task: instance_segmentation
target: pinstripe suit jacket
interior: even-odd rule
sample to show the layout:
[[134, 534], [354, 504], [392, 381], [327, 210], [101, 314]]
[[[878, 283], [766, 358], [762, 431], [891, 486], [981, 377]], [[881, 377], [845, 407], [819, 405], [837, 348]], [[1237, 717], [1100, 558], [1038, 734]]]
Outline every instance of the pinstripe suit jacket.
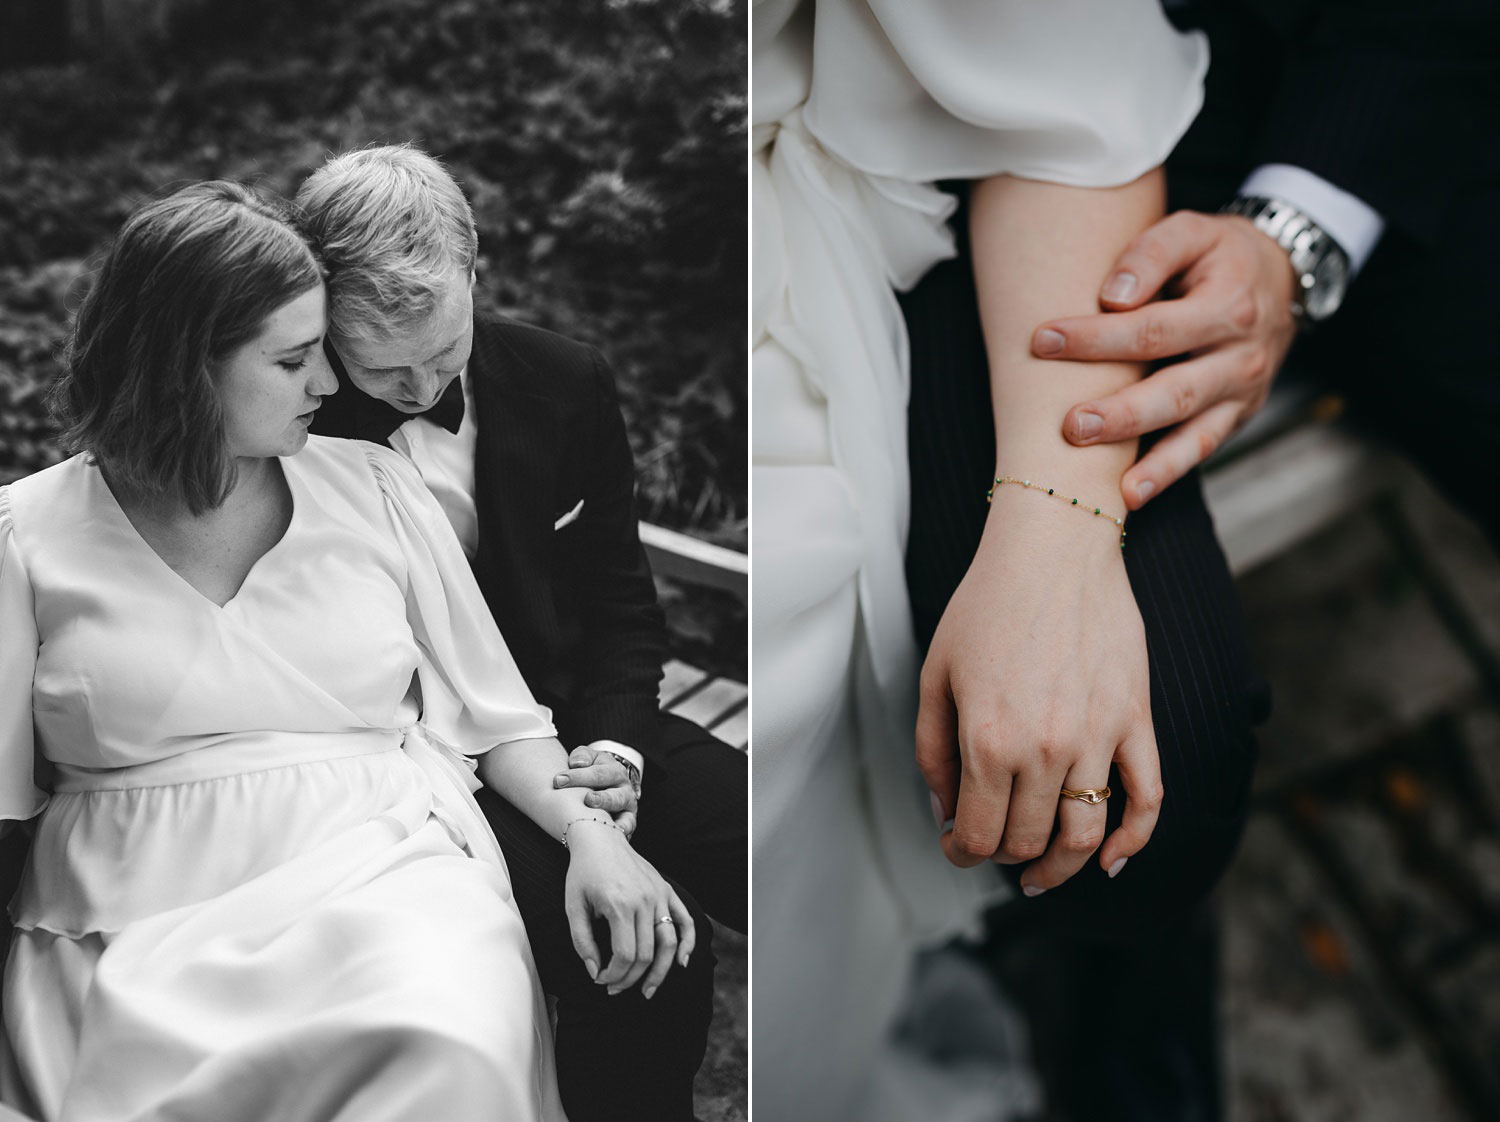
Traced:
[[[634, 466], [610, 368], [597, 350], [542, 329], [476, 314], [469, 374], [477, 417], [475, 484], [479, 532], [473, 570], [496, 621], [537, 699], [551, 707], [565, 746], [606, 737], [645, 747], [659, 718], [657, 693], [666, 647], [663, 619], [638, 531]], [[314, 422], [316, 433], [384, 441], [405, 416], [354, 388], [329, 348], [342, 391], [325, 401]], [[577, 508], [576, 517], [556, 525]]]

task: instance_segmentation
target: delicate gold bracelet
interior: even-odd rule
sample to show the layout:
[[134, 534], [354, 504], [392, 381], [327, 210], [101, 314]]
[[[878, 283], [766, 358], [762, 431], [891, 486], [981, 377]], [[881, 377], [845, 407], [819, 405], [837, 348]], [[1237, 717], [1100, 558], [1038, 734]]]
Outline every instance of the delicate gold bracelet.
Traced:
[[[1053, 487], [1044, 488], [1039, 484], [1034, 484], [1029, 480], [1006, 476], [997, 476], [987, 494], [987, 503], [992, 503], [995, 488], [1003, 484], [1015, 484], [1028, 489], [1043, 490], [1048, 494], [1063, 500], [1073, 506], [1080, 506], [1080, 499], [1058, 494]], [[1127, 534], [1124, 528], [1124, 519], [1109, 514], [1098, 508], [1089, 508], [1086, 504], [1081, 507], [1086, 512], [1113, 522], [1120, 530], [1120, 545], [1123, 550]]]
[[582, 817], [572, 820], [564, 826], [560, 840], [564, 848], [568, 848], [568, 833], [572, 825], [582, 822], [593, 822], [610, 826], [623, 834], [625, 833], [616, 823], [608, 819], [600, 819], [593, 817]]

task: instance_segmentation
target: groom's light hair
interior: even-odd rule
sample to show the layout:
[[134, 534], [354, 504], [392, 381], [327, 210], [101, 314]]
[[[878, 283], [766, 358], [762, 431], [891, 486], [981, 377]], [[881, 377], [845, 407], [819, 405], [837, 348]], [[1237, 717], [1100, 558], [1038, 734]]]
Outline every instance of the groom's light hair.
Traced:
[[296, 196], [328, 267], [329, 329], [335, 339], [365, 337], [384, 340], [426, 320], [456, 283], [467, 283], [477, 257], [477, 237], [472, 211], [460, 187], [439, 160], [411, 145], [358, 149], [334, 158], [309, 176]]

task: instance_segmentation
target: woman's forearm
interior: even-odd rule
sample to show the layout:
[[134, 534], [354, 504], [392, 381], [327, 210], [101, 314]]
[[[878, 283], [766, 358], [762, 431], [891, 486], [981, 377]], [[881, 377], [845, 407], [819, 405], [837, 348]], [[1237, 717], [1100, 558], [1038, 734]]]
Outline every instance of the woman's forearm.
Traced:
[[1126, 185], [1113, 188], [1078, 188], [1002, 176], [977, 183], [971, 199], [971, 233], [977, 290], [991, 374], [997, 445], [996, 474], [1022, 477], [1086, 499], [1118, 516], [1125, 513], [1118, 483], [1137, 455], [1134, 441], [1075, 448], [1062, 437], [1062, 422], [1073, 403], [1102, 395], [1140, 378], [1144, 370], [1137, 364], [1043, 360], [1031, 355], [1031, 337], [1037, 326], [1052, 317], [1098, 312], [1099, 286], [1121, 249], [1163, 213], [1164, 178], [1158, 169]]
[[480, 779], [553, 837], [559, 839], [570, 823], [582, 817], [610, 823], [611, 817], [607, 812], [584, 805], [585, 788], [554, 788], [554, 777], [569, 771], [568, 754], [555, 737], [515, 741], [497, 746], [478, 758], [477, 770]]

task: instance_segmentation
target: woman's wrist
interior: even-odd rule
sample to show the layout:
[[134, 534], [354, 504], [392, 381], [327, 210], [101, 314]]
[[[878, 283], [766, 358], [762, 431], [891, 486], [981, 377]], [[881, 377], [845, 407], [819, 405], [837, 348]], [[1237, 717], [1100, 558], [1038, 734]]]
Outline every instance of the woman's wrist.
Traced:
[[[1097, 503], [1088, 503], [1085, 496], [1066, 495], [1055, 487], [1052, 495], [1033, 481], [1033, 488], [1004, 484], [995, 486], [979, 548], [980, 555], [1002, 552], [1012, 558], [1019, 552], [1050, 564], [1091, 561], [1118, 563], [1121, 556], [1122, 527], [1113, 520], [1125, 515], [1122, 502], [1112, 511]], [[1074, 496], [1080, 499], [1076, 506], [1070, 501]], [[1097, 517], [1092, 512], [1097, 508], [1101, 513]]]
[[623, 844], [628, 846], [629, 842], [623, 830], [609, 818], [601, 815], [577, 817], [565, 825], [560, 839], [564, 847], [571, 851], [588, 850], [610, 845]]

